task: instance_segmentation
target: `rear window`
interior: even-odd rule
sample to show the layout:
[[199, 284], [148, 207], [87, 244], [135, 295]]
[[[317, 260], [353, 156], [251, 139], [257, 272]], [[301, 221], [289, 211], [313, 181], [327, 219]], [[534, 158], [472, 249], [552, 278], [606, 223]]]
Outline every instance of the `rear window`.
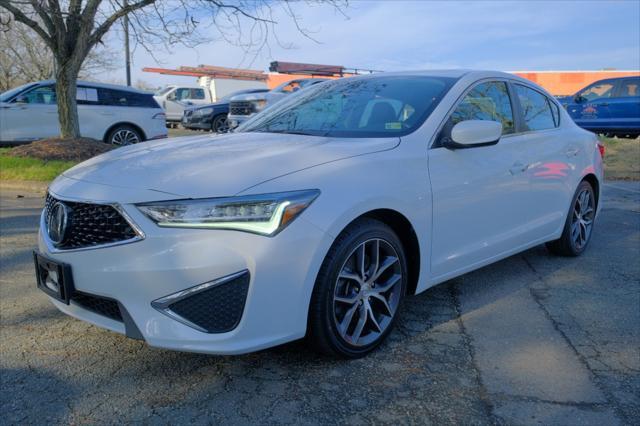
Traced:
[[519, 84], [515, 84], [515, 90], [519, 100], [523, 117], [524, 131], [535, 131], [556, 128], [556, 122], [551, 107], [552, 103], [545, 95], [533, 89]]
[[309, 88], [289, 97], [254, 117], [238, 128], [236, 132], [261, 132], [286, 133], [358, 138], [363, 137], [390, 137], [406, 135], [417, 129], [425, 120], [456, 80], [455, 78], [416, 76], [379, 76], [364, 78], [347, 78], [330, 81]]
[[160, 108], [151, 94], [147, 94], [114, 89], [98, 88], [98, 98], [99, 104], [111, 106], [133, 107], [156, 108]]

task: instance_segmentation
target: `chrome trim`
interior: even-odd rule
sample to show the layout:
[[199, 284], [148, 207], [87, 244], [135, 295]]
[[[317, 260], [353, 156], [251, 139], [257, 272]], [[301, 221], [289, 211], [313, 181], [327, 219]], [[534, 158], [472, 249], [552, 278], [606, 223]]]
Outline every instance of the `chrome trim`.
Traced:
[[45, 217], [46, 207], [42, 209], [40, 224], [42, 238], [50, 253], [65, 253], [90, 250], [106, 248], [133, 243], [144, 240], [146, 235], [119, 203], [115, 203], [82, 199], [76, 199], [69, 197], [61, 197], [50, 191], [46, 192], [57, 200], [64, 202], [105, 205], [114, 208], [125, 220], [132, 228], [136, 234], [135, 237], [125, 240], [109, 243], [70, 249], [61, 249], [56, 247], [54, 242], [50, 240], [47, 230]]
[[170, 310], [169, 306], [174, 303], [212, 288], [234, 280], [250, 272], [246, 269], [208, 282], [206, 282], [157, 299], [151, 302], [151, 306], [155, 309], [173, 319], [192, 328], [205, 333], [209, 333], [207, 330], [191, 322]]

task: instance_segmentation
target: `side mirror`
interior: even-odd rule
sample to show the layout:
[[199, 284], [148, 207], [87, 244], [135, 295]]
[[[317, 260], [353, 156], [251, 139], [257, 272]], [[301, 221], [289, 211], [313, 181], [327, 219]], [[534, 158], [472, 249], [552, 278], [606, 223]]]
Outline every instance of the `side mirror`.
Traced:
[[468, 120], [457, 123], [452, 129], [450, 141], [445, 144], [446, 147], [453, 149], [469, 148], [497, 144], [502, 134], [502, 123], [496, 121], [478, 120]]
[[586, 98], [580, 95], [576, 95], [574, 98], [574, 102], [580, 104], [578, 103], [583, 103], [586, 99]]
[[28, 98], [26, 96], [22, 96], [22, 95], [15, 98], [15, 103], [23, 104], [28, 103]]

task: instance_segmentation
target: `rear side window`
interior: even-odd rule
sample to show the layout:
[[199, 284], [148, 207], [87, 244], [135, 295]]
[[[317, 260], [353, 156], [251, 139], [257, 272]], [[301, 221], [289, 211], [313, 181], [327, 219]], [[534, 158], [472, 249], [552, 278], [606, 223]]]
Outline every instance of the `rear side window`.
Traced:
[[624, 80], [621, 82], [618, 96], [623, 98], [628, 97], [636, 97], [640, 96], [640, 79], [630, 79], [628, 80]]
[[99, 104], [104, 105], [113, 106], [132, 107], [159, 108], [151, 94], [139, 93], [113, 89], [100, 88], [98, 91]]
[[192, 89], [191, 92], [191, 99], [197, 100], [201, 100], [205, 99], [205, 93], [203, 89]]
[[85, 104], [90, 105], [97, 105], [99, 101], [98, 100], [98, 89], [91, 87], [77, 87], [76, 99], [78, 104], [81, 105]]
[[468, 93], [456, 108], [450, 119], [450, 126], [452, 127], [459, 122], [469, 120], [478, 120], [497, 121], [502, 123], [503, 127], [503, 134], [509, 134], [515, 131], [514, 124], [513, 113], [506, 83], [497, 81], [482, 83], [477, 85]]
[[520, 105], [523, 117], [524, 131], [533, 131], [549, 129], [556, 127], [556, 122], [551, 108], [551, 104], [547, 97], [541, 93], [533, 89], [517, 84], [514, 85]]

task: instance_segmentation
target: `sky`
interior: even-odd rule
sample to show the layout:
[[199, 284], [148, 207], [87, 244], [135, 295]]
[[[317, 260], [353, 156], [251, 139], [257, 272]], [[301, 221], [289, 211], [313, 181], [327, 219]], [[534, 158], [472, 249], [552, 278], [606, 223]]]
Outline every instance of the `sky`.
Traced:
[[[194, 48], [175, 46], [171, 49], [157, 48], [153, 57], [142, 48], [136, 48], [133, 57], [132, 81], [141, 80], [153, 86], [175, 83], [194, 83], [195, 79], [142, 72], [142, 67], [158, 67], [173, 68], [203, 64], [231, 67], [243, 67], [267, 71], [270, 62], [274, 60], [337, 65], [386, 71], [457, 68], [490, 69], [506, 71], [527, 70], [597, 70], [605, 68], [640, 69], [640, 0], [616, 1], [519, 1], [466, 2], [458, 1], [352, 0], [341, 12], [325, 5], [314, 6], [304, 2], [297, 3], [294, 10], [299, 24], [314, 40], [302, 36], [292, 19], [276, 5], [276, 39], [271, 35], [269, 45], [256, 54], [247, 55], [243, 50], [222, 40], [213, 28], [203, 30], [203, 35], [219, 41], [206, 42]], [[116, 73], [96, 77], [116, 82], [124, 80], [124, 66], [121, 79]], [[122, 43], [118, 34], [113, 34], [109, 43], [120, 52]]]

